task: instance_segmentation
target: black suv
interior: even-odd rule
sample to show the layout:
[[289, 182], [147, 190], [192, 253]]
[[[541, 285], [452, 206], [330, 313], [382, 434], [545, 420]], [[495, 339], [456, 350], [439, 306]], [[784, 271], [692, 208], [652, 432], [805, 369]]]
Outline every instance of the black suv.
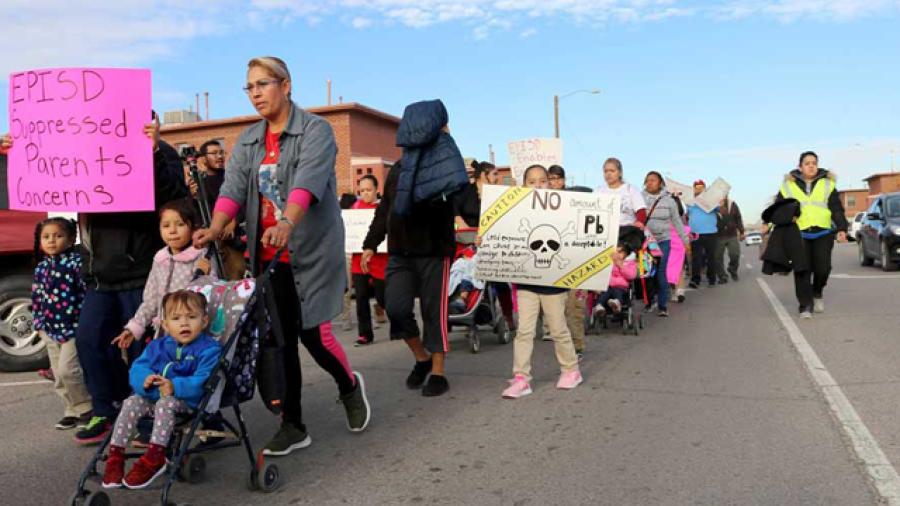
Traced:
[[900, 192], [881, 194], [876, 198], [866, 213], [856, 239], [858, 244], [859, 260], [862, 266], [871, 266], [877, 258], [885, 272], [897, 270], [900, 259]]

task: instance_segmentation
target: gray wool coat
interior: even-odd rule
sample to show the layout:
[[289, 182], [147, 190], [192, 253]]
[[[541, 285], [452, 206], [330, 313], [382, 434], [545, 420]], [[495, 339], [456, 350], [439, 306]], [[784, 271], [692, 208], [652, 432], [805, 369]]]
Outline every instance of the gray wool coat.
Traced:
[[[276, 182], [282, 199], [286, 202], [291, 191], [298, 188], [308, 190], [313, 196], [312, 203], [300, 222], [294, 227], [287, 243], [295, 286], [299, 298], [303, 329], [310, 329], [332, 319], [342, 311], [343, 297], [347, 285], [344, 246], [344, 228], [336, 193], [335, 159], [337, 151], [332, 128], [327, 121], [294, 105], [287, 124], [280, 136], [280, 154], [276, 172]], [[268, 123], [264, 119], [242, 131], [227, 163], [220, 197], [226, 197], [238, 203], [246, 214], [250, 264], [255, 274], [258, 269], [259, 248], [261, 239], [260, 216], [259, 168], [265, 156], [265, 135]]]

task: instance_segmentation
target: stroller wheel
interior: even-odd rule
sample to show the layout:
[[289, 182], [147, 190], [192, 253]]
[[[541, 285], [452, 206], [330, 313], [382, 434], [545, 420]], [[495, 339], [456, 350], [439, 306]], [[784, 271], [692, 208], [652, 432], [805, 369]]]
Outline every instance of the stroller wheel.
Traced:
[[478, 334], [477, 330], [474, 329], [469, 331], [468, 337], [470, 344], [470, 351], [473, 353], [478, 353], [480, 350], [480, 338]]
[[108, 495], [103, 491], [97, 491], [88, 494], [84, 499], [83, 506], [111, 506], [111, 501]]
[[495, 328], [495, 332], [497, 335], [499, 344], [508, 344], [511, 339], [510, 332], [507, 324], [505, 320], [501, 318]]
[[256, 469], [252, 469], [249, 474], [246, 482], [246, 486], [249, 491], [256, 491], [260, 489], [258, 481], [258, 477]]
[[76, 491], [70, 498], [68, 502], [69, 506], [83, 506], [86, 497], [89, 493], [82, 491]]
[[275, 491], [280, 485], [280, 473], [276, 464], [272, 463], [264, 463], [263, 467], [258, 471], [258, 475], [256, 479], [260, 489], [264, 492], [269, 493]]
[[204, 457], [201, 455], [189, 455], [184, 461], [179, 470], [179, 477], [185, 481], [192, 484], [201, 483], [205, 478], [206, 465]]

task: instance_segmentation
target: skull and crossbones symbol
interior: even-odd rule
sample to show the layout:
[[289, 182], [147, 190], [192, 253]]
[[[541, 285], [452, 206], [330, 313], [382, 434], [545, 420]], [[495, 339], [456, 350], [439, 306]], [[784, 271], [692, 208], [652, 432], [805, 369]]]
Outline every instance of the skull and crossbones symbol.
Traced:
[[555, 261], [560, 268], [564, 268], [571, 262], [559, 255], [563, 238], [575, 234], [575, 226], [574, 222], [569, 222], [566, 228], [561, 232], [551, 225], [544, 224], [533, 228], [527, 218], [523, 218], [520, 223], [519, 232], [528, 233], [527, 244], [534, 259], [534, 267], [540, 269], [549, 269]]

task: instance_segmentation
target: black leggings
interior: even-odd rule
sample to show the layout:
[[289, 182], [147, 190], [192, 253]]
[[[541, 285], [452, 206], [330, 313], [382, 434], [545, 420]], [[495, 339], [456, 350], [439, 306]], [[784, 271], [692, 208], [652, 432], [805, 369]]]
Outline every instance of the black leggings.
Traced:
[[701, 282], [701, 272], [705, 266], [707, 279], [710, 284], [716, 283], [718, 269], [716, 259], [716, 251], [718, 240], [717, 234], [713, 233], [711, 234], [699, 234], [699, 238], [691, 242], [692, 254], [692, 274], [691, 281], [698, 284]]
[[808, 259], [810, 270], [794, 273], [796, 295], [801, 309], [812, 309], [814, 298], [821, 298], [831, 271], [831, 258], [835, 237], [832, 233], [825, 236], [811, 240], [807, 239], [803, 240], [804, 249]]
[[359, 337], [372, 341], [374, 337], [371, 314], [371, 310], [370, 299], [374, 296], [378, 305], [385, 308], [385, 281], [374, 278], [370, 275], [362, 274], [353, 274], [353, 283], [356, 299], [356, 310], [358, 323]]
[[294, 284], [294, 277], [290, 265], [279, 262], [272, 277], [272, 284], [280, 321], [285, 339], [284, 351], [285, 397], [283, 406], [284, 420], [292, 423], [305, 430], [302, 421], [301, 399], [302, 379], [298, 345], [299, 339], [317, 364], [333, 377], [342, 396], [355, 390], [355, 380], [343, 349], [332, 333], [330, 321], [309, 329], [303, 329], [301, 317], [300, 303]]

